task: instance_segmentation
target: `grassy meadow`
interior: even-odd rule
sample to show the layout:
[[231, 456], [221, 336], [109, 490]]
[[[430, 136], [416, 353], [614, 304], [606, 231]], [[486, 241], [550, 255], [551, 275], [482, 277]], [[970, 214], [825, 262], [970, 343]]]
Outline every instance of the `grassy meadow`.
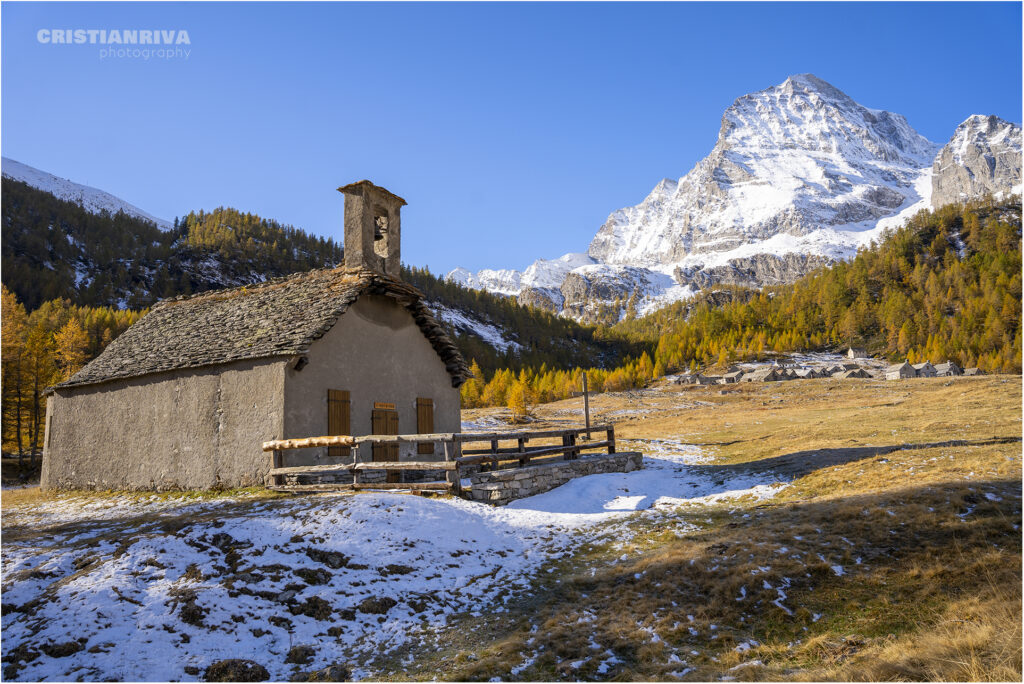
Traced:
[[[613, 419], [623, 448], [664, 437], [704, 445], [715, 458], [702, 468], [728, 472], [769, 469], [792, 482], [771, 500], [680, 507], [632, 516], [602, 544], [594, 544], [543, 574], [538, 589], [509, 612], [470, 618], [446, 632], [435, 655], [417, 661], [409, 674], [426, 678], [441, 669], [449, 679], [586, 680], [890, 680], [1019, 681], [1021, 674], [1021, 385], [1018, 376], [888, 381], [830, 379], [704, 387], [675, 387], [602, 395], [591, 400], [595, 423]], [[578, 420], [582, 399], [540, 406], [535, 412], [542, 425]]]

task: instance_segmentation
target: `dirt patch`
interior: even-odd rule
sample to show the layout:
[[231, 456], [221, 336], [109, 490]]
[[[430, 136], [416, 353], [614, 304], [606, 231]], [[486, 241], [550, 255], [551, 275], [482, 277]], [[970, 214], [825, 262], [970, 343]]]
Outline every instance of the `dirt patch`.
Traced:
[[301, 645], [290, 648], [284, 663], [291, 663], [303, 665], [311, 662], [315, 654], [315, 649], [307, 645]]
[[332, 576], [328, 571], [320, 568], [300, 568], [293, 570], [293, 573], [309, 585], [323, 585], [328, 583]]
[[369, 597], [360, 602], [357, 607], [360, 612], [371, 614], [384, 614], [398, 603], [390, 597]]
[[321, 550], [311, 547], [307, 547], [304, 551], [311, 560], [324, 564], [333, 569], [338, 569], [346, 567], [350, 561], [349, 557], [341, 553]]
[[258, 682], [270, 680], [270, 675], [266, 668], [254, 661], [242, 659], [228, 659], [213, 663], [207, 669], [204, 675], [204, 681], [211, 682]]
[[351, 680], [351, 671], [345, 665], [339, 664], [333, 664], [325, 668], [311, 672], [305, 673], [299, 673], [290, 678], [294, 682], [343, 682]]
[[71, 641], [60, 643], [50, 643], [41, 645], [40, 648], [45, 654], [53, 658], [67, 657], [83, 649], [83, 644], [76, 641]]
[[289, 606], [289, 611], [294, 615], [304, 615], [320, 621], [329, 619], [333, 612], [333, 608], [328, 602], [321, 598], [313, 596], [307, 599], [303, 602]]

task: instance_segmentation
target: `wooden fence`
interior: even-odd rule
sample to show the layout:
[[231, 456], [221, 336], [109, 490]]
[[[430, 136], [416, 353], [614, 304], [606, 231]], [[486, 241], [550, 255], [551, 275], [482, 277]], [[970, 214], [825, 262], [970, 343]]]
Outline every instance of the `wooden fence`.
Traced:
[[[608, 454], [615, 453], [614, 426], [607, 425], [587, 428], [485, 433], [445, 433], [400, 435], [328, 436], [268, 441], [262, 444], [263, 451], [272, 453], [272, 467], [268, 473], [270, 489], [295, 492], [308, 491], [329, 491], [343, 489], [390, 489], [445, 490], [461, 495], [462, 466], [477, 465], [483, 468], [500, 469], [503, 463], [516, 467], [525, 467], [537, 461], [551, 462], [559, 455], [565, 460], [577, 459], [585, 450], [606, 449]], [[442, 460], [359, 461], [359, 444], [380, 444], [393, 445], [433, 443], [443, 456]], [[354, 462], [346, 464], [291, 466], [283, 466], [284, 451], [319, 447], [348, 447], [353, 449]], [[429, 482], [362, 482], [362, 474], [368, 471], [380, 471], [397, 474], [398, 480], [405, 471], [445, 471], [445, 480]], [[336, 474], [346, 472], [352, 473], [352, 483], [298, 484], [285, 484], [285, 476]], [[598, 441], [580, 441], [579, 436], [593, 432], [606, 434], [606, 439]], [[559, 440], [561, 444], [540, 444], [530, 448], [530, 440]], [[515, 442], [514, 446], [501, 446], [507, 442]], [[472, 445], [477, 448], [467, 448], [463, 445]], [[482, 448], [475, 445], [488, 444]]]

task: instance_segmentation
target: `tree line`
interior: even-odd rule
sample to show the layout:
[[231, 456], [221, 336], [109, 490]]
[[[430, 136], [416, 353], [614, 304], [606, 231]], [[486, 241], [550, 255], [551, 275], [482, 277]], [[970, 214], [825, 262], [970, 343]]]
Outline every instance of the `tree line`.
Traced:
[[0, 318], [0, 351], [3, 361], [0, 371], [0, 431], [4, 452], [17, 454], [20, 463], [27, 455], [34, 465], [41, 449], [45, 423], [46, 404], [44, 389], [69, 378], [103, 350], [110, 342], [147, 312], [103, 307], [76, 306], [63, 299], [50, 300], [29, 313], [14, 293], [5, 286], [0, 286]]
[[583, 374], [587, 376], [588, 391], [595, 393], [621, 391], [642, 387], [664, 374], [664, 369], [658, 367], [645, 351], [638, 359], [628, 358], [612, 369], [575, 367], [568, 369], [549, 368], [545, 363], [538, 368], [524, 368], [516, 372], [510, 369], [500, 369], [489, 375], [473, 360], [471, 367], [474, 377], [466, 381], [461, 388], [462, 405], [466, 408], [493, 406], [508, 406], [515, 414], [525, 412], [532, 404], [556, 401], [578, 395], [583, 389]]

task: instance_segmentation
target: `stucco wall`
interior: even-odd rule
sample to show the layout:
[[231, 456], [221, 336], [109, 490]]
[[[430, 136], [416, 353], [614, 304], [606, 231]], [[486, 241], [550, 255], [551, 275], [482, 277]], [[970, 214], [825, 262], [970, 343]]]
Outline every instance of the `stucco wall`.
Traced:
[[204, 370], [175, 371], [142, 378], [57, 390], [48, 400], [42, 479], [43, 488], [157, 489], [229, 487], [262, 484], [271, 461], [260, 449], [261, 442], [280, 436], [282, 429], [285, 360], [238, 362]]
[[[334, 327], [311, 347], [307, 355], [308, 363], [299, 372], [290, 367], [286, 370], [284, 438], [300, 438], [328, 434], [327, 411], [327, 393], [329, 389], [350, 391], [351, 427], [354, 435], [372, 434], [371, 413], [375, 402], [393, 403], [399, 415], [399, 433], [417, 433], [416, 397], [431, 398], [434, 403], [434, 432], [459, 432], [461, 427], [459, 390], [451, 386], [451, 379], [444, 364], [406, 309], [388, 296], [362, 295], [346, 312]], [[301, 465], [337, 461], [327, 457], [325, 449], [284, 452], [286, 465]], [[399, 454], [402, 460], [429, 460], [431, 456], [413, 455], [414, 445], [410, 445]], [[371, 460], [370, 446], [364, 445], [359, 460]]]

